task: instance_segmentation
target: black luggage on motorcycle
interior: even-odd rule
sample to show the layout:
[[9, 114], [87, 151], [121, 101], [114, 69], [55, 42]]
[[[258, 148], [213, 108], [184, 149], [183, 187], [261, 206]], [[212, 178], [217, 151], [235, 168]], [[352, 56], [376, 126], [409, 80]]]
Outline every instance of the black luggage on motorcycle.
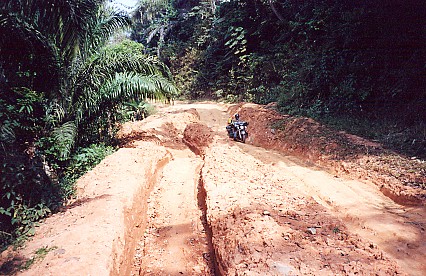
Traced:
[[228, 125], [227, 127], [226, 125], [226, 129], [228, 133], [228, 135], [230, 138], [234, 137], [233, 130], [232, 126], [230, 125]]

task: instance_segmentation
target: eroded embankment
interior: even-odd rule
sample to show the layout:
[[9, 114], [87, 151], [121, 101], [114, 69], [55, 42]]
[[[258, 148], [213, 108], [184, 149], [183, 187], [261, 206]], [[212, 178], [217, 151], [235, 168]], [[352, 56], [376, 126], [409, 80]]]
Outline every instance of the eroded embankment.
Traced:
[[127, 211], [132, 210], [139, 214], [144, 214], [144, 206], [140, 201], [152, 187], [157, 175], [169, 158], [169, 154], [163, 149], [156, 147], [155, 143], [149, 142], [138, 147], [121, 149], [104, 160], [95, 168], [82, 177], [78, 182], [78, 197], [74, 204], [69, 205], [64, 211], [54, 215], [41, 224], [32, 240], [27, 243], [25, 248], [16, 253], [15, 258], [29, 259], [35, 256], [35, 252], [43, 248], [49, 251], [43, 259], [34, 263], [29, 270], [19, 272], [18, 274], [27, 275], [63, 275], [66, 270], [66, 275], [123, 275], [128, 257], [134, 249], [132, 247], [134, 234], [138, 233], [138, 227], [143, 227], [143, 216], [131, 216]]
[[238, 111], [242, 119], [250, 122], [250, 131], [251, 136], [250, 143], [267, 149], [271, 149], [295, 156], [310, 162], [341, 176], [372, 182], [387, 196], [397, 203], [404, 205], [426, 205], [426, 163], [415, 157], [411, 158], [398, 155], [392, 151], [386, 150], [379, 144], [344, 132], [338, 132], [324, 126], [312, 119], [279, 114], [274, 109], [252, 104], [239, 104], [231, 107], [229, 111], [232, 114]]

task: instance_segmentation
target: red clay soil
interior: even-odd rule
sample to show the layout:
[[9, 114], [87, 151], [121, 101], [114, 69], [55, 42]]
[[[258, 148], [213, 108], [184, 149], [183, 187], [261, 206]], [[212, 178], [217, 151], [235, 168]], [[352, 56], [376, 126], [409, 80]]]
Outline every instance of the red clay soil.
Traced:
[[[78, 200], [63, 212], [54, 215], [43, 223], [26, 247], [16, 252], [10, 250], [2, 253], [0, 265], [9, 265], [8, 274], [39, 275], [317, 275], [426, 275], [425, 193], [417, 184], [424, 183], [425, 176], [423, 163], [403, 162], [393, 163], [397, 155], [389, 153], [376, 144], [344, 133], [336, 133], [309, 119], [284, 116], [267, 107], [250, 104], [232, 106], [214, 103], [180, 104], [160, 108], [157, 114], [141, 122], [125, 123], [120, 134], [123, 148], [110, 156], [78, 181]], [[247, 144], [237, 143], [227, 137], [225, 127], [228, 116], [238, 110], [242, 120], [249, 121], [249, 137]], [[21, 270], [18, 265], [35, 256], [34, 251], [44, 247], [49, 251], [44, 258], [35, 259], [29, 270]], [[403, 173], [396, 175], [395, 170]]]
[[407, 158], [385, 149], [379, 144], [348, 133], [334, 131], [309, 118], [295, 117], [280, 114], [274, 110], [273, 104], [265, 107], [252, 104], [242, 104], [231, 107], [228, 111], [231, 115], [238, 111], [242, 118], [250, 122], [251, 138], [251, 144], [268, 149], [272, 149], [301, 158], [341, 176], [370, 181], [376, 184], [383, 193], [397, 202], [404, 205], [423, 205], [426, 201], [426, 161], [413, 158]]

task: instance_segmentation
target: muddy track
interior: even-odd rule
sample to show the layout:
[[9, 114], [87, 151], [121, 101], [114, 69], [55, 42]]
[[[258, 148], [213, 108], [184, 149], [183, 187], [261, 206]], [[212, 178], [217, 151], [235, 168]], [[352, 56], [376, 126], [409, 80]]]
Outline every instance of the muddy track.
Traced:
[[[207, 221], [206, 193], [201, 172], [204, 165], [204, 149], [211, 139], [208, 126], [197, 123], [185, 125], [184, 131], [176, 129], [175, 134], [182, 135], [182, 139], [177, 141], [174, 146], [181, 143], [178, 149], [168, 148], [168, 151], [172, 157], [169, 163], [165, 166], [159, 181], [148, 199], [148, 224], [144, 235], [139, 242], [133, 262], [132, 275], [220, 275], [217, 268], [218, 267], [212, 242], [212, 233], [211, 228]], [[196, 135], [198, 128], [206, 128], [208, 131]], [[175, 127], [167, 123], [167, 127]]]
[[426, 275], [426, 245], [424, 207], [400, 206], [385, 196], [374, 184], [347, 179], [328, 173], [301, 159], [250, 145], [253, 141], [249, 139], [246, 144], [236, 143], [226, 137], [224, 125], [228, 116], [226, 106], [206, 103], [166, 107], [145, 121], [125, 125], [122, 132], [123, 149], [109, 157], [79, 181], [81, 204], [49, 219], [39, 230], [34, 239], [19, 255], [25, 260], [39, 247], [57, 248], [23, 275], [59, 275], [66, 269], [68, 275], [110, 274], [115, 275], [379, 275]]

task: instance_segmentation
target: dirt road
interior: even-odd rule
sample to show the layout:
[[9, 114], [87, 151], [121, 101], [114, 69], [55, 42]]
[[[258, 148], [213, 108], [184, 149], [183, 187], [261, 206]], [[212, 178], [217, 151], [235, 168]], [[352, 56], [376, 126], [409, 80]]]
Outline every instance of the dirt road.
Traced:
[[[229, 275], [262, 275], [309, 274], [316, 275], [345, 274], [360, 273], [365, 275], [375, 273], [387, 275], [398, 273], [406, 273], [410, 275], [425, 275], [426, 267], [423, 261], [426, 256], [423, 210], [419, 208], [409, 208], [396, 204], [384, 195], [373, 185], [357, 181], [338, 178], [314, 167], [306, 166], [301, 160], [278, 153], [231, 141], [225, 136], [224, 123], [228, 116], [225, 108], [214, 105], [204, 105], [174, 106], [174, 110], [195, 108], [200, 116], [200, 121], [210, 127], [215, 135], [214, 140], [205, 153], [201, 179], [207, 195], [206, 202], [208, 223], [212, 231], [212, 243], [216, 253], [216, 274]], [[188, 201], [179, 205], [180, 212], [191, 213], [192, 208], [184, 207], [195, 203]], [[186, 192], [190, 194], [195, 191], [197, 181], [192, 180]], [[179, 165], [169, 167], [172, 175], [183, 170]], [[168, 191], [175, 190], [173, 182], [169, 181]], [[164, 209], [173, 209], [173, 199]], [[181, 242], [180, 249], [185, 253], [185, 242]], [[149, 254], [147, 259], [152, 265], [153, 259]], [[188, 263], [196, 259], [193, 257], [183, 262]], [[172, 268], [172, 263], [161, 266]], [[174, 191], [180, 196], [182, 190]], [[174, 275], [172, 270], [167, 274]]]
[[[32, 242], [21, 254], [27, 256], [42, 246], [57, 247], [24, 275], [60, 275], [67, 266], [68, 275], [95, 274], [94, 263], [114, 275], [363, 275], [426, 275], [426, 262], [425, 209], [420, 206], [401, 206], [382, 194], [377, 186], [371, 183], [347, 179], [327, 172], [302, 159], [251, 145], [262, 133], [253, 134], [245, 144], [233, 142], [226, 135], [225, 126], [228, 116], [228, 106], [211, 103], [181, 104], [161, 108], [157, 114], [142, 122], [125, 124], [121, 135], [124, 148], [109, 157], [79, 182], [81, 204], [46, 221]], [[105, 213], [105, 204], [109, 204], [110, 216], [116, 211], [120, 220], [102, 216], [102, 224], [110, 241], [99, 230], [94, 236], [88, 225]], [[102, 251], [104, 247], [112, 248], [114, 252], [101, 259]], [[91, 246], [80, 249], [82, 241], [91, 241]], [[64, 224], [68, 225], [67, 235], [62, 235]], [[96, 255], [99, 262], [86, 257]], [[121, 209], [125, 223], [121, 226]]]

